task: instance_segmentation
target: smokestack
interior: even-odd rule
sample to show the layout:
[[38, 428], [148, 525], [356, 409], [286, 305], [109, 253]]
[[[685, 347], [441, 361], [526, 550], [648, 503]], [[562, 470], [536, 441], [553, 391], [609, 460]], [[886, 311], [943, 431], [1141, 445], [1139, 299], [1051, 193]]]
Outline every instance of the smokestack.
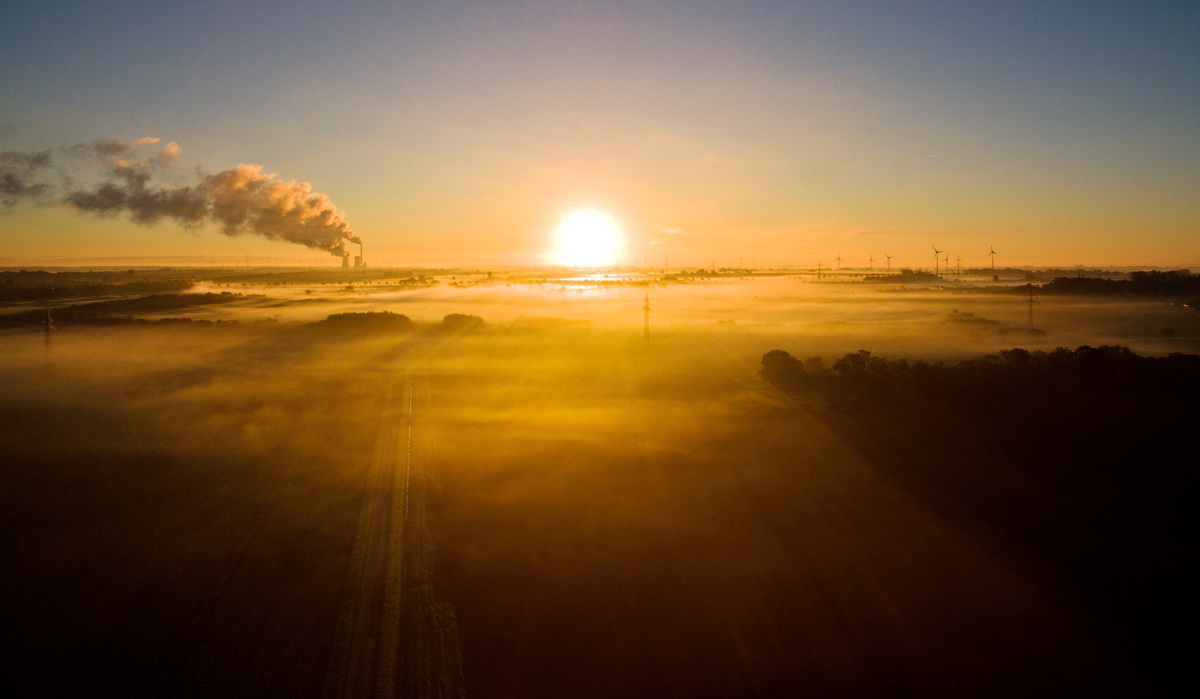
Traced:
[[363, 254], [363, 246], [361, 240], [359, 242], [360, 254], [355, 259], [355, 267], [365, 267], [365, 260]]

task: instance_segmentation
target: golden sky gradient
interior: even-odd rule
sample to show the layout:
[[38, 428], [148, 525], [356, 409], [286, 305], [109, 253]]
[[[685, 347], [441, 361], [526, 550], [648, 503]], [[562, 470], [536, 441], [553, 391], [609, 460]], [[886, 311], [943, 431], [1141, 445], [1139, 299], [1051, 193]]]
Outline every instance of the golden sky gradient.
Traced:
[[[364, 243], [368, 260], [396, 264], [530, 265], [549, 262], [556, 223], [573, 208], [595, 208], [613, 215], [625, 232], [624, 264], [811, 265], [840, 256], [847, 267], [894, 255], [893, 266], [929, 266], [933, 243], [967, 265], [983, 266], [993, 245], [1000, 265], [1200, 265], [1200, 15], [1190, 3], [1143, 5], [1047, 3], [1027, 8], [953, 3], [902, 9], [891, 3], [583, 3], [421, 3], [340, 11], [318, 5], [211, 3], [184, 9], [122, 3], [103, 9], [7, 7], [0, 12], [0, 150], [28, 152], [113, 137], [157, 137], [183, 146], [171, 176], [183, 182], [197, 166], [211, 173], [251, 163], [329, 196]], [[211, 224], [189, 232], [168, 221], [153, 227], [23, 204], [0, 213], [1, 265], [84, 258], [256, 259], [337, 263], [328, 255], [250, 235], [224, 236]]]

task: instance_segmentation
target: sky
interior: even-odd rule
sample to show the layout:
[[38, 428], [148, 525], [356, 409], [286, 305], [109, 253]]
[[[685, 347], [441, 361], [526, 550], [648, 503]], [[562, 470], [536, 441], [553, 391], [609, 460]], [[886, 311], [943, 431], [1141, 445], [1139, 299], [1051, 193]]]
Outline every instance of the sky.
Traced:
[[[1200, 266], [1200, 4], [1192, 2], [361, 2], [345, 8], [307, 2], [88, 3], [4, 2], [0, 14], [0, 152], [35, 152], [105, 139], [153, 137], [180, 145], [179, 156], [161, 174], [174, 183], [251, 164], [327, 196], [363, 243], [367, 261], [395, 265], [545, 265], [559, 220], [574, 209], [602, 210], [618, 222], [624, 234], [620, 263], [680, 266], [817, 265], [867, 266], [893, 254], [893, 266], [932, 266], [933, 244], [968, 266], [986, 266], [994, 246], [997, 265]], [[223, 260], [250, 255], [257, 261], [337, 264], [329, 253], [216, 225], [137, 224], [125, 216], [99, 216], [53, 203], [0, 205], [0, 265], [97, 260]]]

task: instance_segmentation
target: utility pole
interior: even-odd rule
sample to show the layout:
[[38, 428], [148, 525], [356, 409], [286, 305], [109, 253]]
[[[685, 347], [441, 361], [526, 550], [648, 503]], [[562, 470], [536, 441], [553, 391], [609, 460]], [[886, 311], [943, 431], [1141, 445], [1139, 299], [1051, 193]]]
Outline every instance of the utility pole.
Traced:
[[1033, 315], [1033, 309], [1036, 302], [1034, 295], [1034, 287], [1031, 282], [1028, 286], [1029, 295], [1026, 302], [1028, 305], [1028, 325], [1031, 330], [1034, 326]]
[[644, 312], [644, 333], [643, 337], [645, 346], [648, 346], [650, 342], [650, 304], [648, 294], [648, 290], [645, 295], [643, 310]]
[[44, 327], [44, 359], [48, 362], [50, 358], [52, 340], [51, 339], [51, 333], [56, 329], [53, 325], [53, 319], [50, 311], [47, 307], [45, 320], [43, 321]]

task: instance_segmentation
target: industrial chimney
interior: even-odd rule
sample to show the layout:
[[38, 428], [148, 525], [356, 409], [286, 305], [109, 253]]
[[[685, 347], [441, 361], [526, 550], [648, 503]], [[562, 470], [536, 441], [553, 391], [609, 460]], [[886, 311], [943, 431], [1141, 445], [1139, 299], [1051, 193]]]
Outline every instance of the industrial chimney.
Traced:
[[355, 268], [365, 267], [365, 261], [363, 255], [363, 247], [361, 241], [359, 244], [360, 250], [360, 254], [355, 257], [354, 264]]

